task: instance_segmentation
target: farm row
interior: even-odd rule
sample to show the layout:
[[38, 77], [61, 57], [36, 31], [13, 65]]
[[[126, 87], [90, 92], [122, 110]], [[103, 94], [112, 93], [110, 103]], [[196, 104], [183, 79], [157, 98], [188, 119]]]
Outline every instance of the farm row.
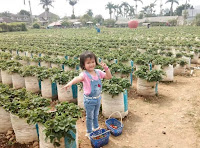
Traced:
[[[19, 120], [25, 119], [23, 125], [30, 128], [26, 121], [34, 126], [35, 135], [40, 134], [41, 130], [37, 131], [39, 125], [47, 135], [38, 137], [41, 138], [48, 137], [56, 146], [59, 139], [61, 139], [61, 145], [68, 140], [65, 138], [73, 139], [74, 143], [78, 142], [72, 136], [77, 136], [75, 130], [76, 120], [81, 116], [79, 106], [84, 109], [83, 102], [83, 93], [81, 84], [75, 85], [67, 92], [61, 89], [66, 83], [81, 72], [79, 65], [79, 55], [86, 50], [92, 50], [97, 56], [99, 62], [103, 60], [109, 67], [114, 77], [110, 80], [103, 80], [102, 105], [102, 112], [105, 117], [109, 117], [110, 114], [119, 110], [123, 117], [127, 116], [128, 112], [128, 99], [127, 92], [130, 88], [133, 78], [137, 77], [137, 94], [145, 96], [154, 96], [159, 93], [158, 86], [160, 81], [168, 81], [173, 82], [175, 75], [180, 75], [185, 74], [186, 69], [190, 69], [192, 63], [197, 63], [199, 59], [200, 47], [199, 29], [195, 28], [181, 28], [154, 28], [147, 30], [109, 29], [103, 30], [101, 34], [97, 34], [93, 31], [88, 29], [76, 30], [72, 29], [66, 30], [55, 30], [33, 31], [21, 33], [4, 33], [0, 38], [0, 59], [1, 79], [2, 83], [12, 86], [15, 90], [11, 90], [8, 86], [2, 85], [0, 89], [2, 91], [0, 103], [1, 108], [0, 115], [6, 119], [0, 122], [0, 125], [4, 125], [11, 119], [10, 126], [15, 115], [19, 117]], [[48, 111], [47, 107], [51, 104], [51, 100], [58, 100], [63, 103], [58, 103], [55, 108], [51, 106], [52, 111]], [[78, 106], [67, 103], [68, 102], [77, 102]], [[3, 127], [0, 132], [5, 132], [8, 128]], [[46, 101], [44, 105], [38, 105], [44, 100]], [[12, 125], [19, 143], [15, 129], [15, 125]], [[39, 96], [32, 93], [42, 93]], [[40, 98], [38, 103], [34, 98]], [[43, 147], [46, 144], [39, 144]], [[38, 140], [36, 135], [34, 140]], [[65, 120], [61, 122], [64, 117], [65, 115]], [[21, 137], [30, 137], [27, 135]], [[102, 69], [98, 65], [97, 68]]]

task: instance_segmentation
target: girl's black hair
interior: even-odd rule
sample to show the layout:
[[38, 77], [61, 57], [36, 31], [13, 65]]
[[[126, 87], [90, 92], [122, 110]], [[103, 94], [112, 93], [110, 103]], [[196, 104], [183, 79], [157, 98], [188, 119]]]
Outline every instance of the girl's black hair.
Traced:
[[80, 56], [80, 66], [82, 70], [86, 70], [85, 67], [85, 60], [88, 58], [94, 58], [95, 60], [96, 65], [98, 65], [97, 60], [97, 58], [93, 52], [89, 51], [87, 51], [83, 52]]

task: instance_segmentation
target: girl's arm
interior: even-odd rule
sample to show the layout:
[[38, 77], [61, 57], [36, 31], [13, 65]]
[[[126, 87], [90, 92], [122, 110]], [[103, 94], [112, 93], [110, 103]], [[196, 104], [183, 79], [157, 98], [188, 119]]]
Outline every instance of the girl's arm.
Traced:
[[105, 72], [106, 74], [104, 78], [107, 79], [111, 79], [112, 77], [112, 75], [109, 68], [107, 68], [107, 71], [105, 68]]
[[64, 89], [68, 90], [66, 89], [71, 88], [72, 85], [80, 82], [84, 79], [83, 78], [82, 76], [78, 76], [76, 77], [65, 85], [63, 88]]
[[104, 68], [106, 74], [104, 78], [107, 79], [111, 79], [112, 77], [112, 75], [109, 68], [108, 67], [105, 63], [101, 62], [100, 64], [102, 67], [103, 68]]

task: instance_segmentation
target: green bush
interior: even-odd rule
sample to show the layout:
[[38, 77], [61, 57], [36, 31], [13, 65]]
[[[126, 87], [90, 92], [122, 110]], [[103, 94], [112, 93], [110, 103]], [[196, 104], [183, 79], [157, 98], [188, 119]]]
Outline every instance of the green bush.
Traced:
[[10, 23], [8, 24], [4, 23], [0, 23], [0, 25], [1, 31], [6, 32], [21, 31], [27, 31], [27, 29], [25, 23]]
[[200, 14], [198, 14], [197, 16], [196, 14], [195, 22], [196, 26], [200, 26]]
[[67, 21], [63, 21], [61, 25], [65, 27], [72, 27], [73, 24], [71, 22]]
[[153, 22], [152, 21], [151, 26], [166, 26], [166, 23], [164, 22]]
[[33, 26], [34, 29], [40, 29], [40, 25], [38, 23], [34, 23]]
[[167, 22], [169, 22], [171, 26], [177, 26], [177, 19], [172, 19]]

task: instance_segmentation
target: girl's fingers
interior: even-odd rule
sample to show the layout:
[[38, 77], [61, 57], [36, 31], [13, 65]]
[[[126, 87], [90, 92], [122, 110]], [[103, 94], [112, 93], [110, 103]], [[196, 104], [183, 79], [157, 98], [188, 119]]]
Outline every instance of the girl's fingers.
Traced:
[[60, 89], [62, 90], [63, 89], [67, 89], [68, 87], [69, 86], [65, 86]]

